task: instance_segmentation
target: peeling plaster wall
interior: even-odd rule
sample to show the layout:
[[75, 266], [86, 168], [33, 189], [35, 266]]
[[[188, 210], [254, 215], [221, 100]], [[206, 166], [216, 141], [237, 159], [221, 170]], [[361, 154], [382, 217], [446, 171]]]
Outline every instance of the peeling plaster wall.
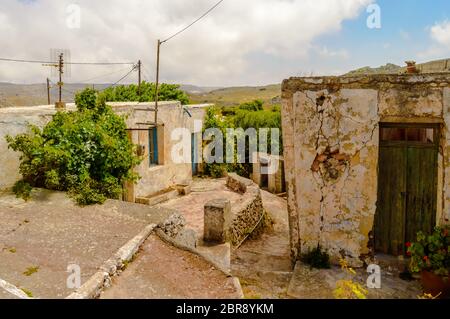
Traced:
[[442, 149], [440, 156], [438, 217], [438, 223], [444, 223], [450, 212], [450, 176], [450, 75], [422, 75], [350, 77], [294, 78], [283, 82], [283, 100], [282, 117], [291, 243], [291, 251], [293, 259], [319, 244], [329, 252], [334, 262], [343, 256], [354, 266], [362, 266], [362, 257], [369, 253], [369, 234], [373, 227], [377, 200], [379, 137], [379, 122], [403, 122], [442, 123], [445, 117], [446, 126]]

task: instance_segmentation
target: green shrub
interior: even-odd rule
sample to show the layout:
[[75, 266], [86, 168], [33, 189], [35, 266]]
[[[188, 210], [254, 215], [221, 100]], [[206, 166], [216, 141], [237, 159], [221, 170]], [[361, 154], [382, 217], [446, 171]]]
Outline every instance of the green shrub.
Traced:
[[94, 90], [87, 89], [77, 95], [76, 99], [78, 110], [74, 112], [57, 112], [52, 119], [42, 130], [35, 126], [30, 126], [31, 133], [21, 134], [15, 137], [6, 136], [9, 148], [22, 153], [20, 159], [20, 169], [23, 179], [15, 184], [14, 189], [17, 195], [28, 198], [31, 187], [38, 187], [61, 191], [67, 191], [81, 205], [86, 205], [104, 202], [108, 198], [119, 198], [122, 192], [122, 186], [125, 181], [134, 181], [138, 178], [132, 171], [133, 167], [139, 163], [139, 158], [135, 155], [133, 146], [127, 136], [124, 118], [115, 114], [111, 108], [105, 105], [102, 99], [94, 98], [96, 94]]
[[321, 246], [319, 244], [318, 246], [302, 256], [302, 261], [314, 268], [321, 269], [327, 269], [331, 268], [330, 259], [329, 254], [325, 251], [323, 251]]
[[241, 104], [239, 107], [240, 110], [253, 111], [262, 111], [263, 109], [263, 101], [259, 100], [254, 100], [254, 101]]
[[[143, 81], [141, 84], [141, 93], [139, 96], [138, 86], [134, 84], [128, 85], [121, 85], [107, 89], [100, 94], [101, 98], [108, 102], [121, 102], [125, 101], [146, 102], [150, 102], [155, 101], [156, 84]], [[180, 89], [180, 85], [168, 84], [162, 83], [159, 87], [158, 99], [161, 101], [180, 101], [184, 105], [189, 104], [189, 99], [186, 93]]]
[[27, 183], [22, 180], [21, 180], [14, 184], [12, 191], [13, 190], [16, 195], [18, 198], [22, 198], [26, 201], [28, 201], [31, 197], [32, 188], [30, 184]]

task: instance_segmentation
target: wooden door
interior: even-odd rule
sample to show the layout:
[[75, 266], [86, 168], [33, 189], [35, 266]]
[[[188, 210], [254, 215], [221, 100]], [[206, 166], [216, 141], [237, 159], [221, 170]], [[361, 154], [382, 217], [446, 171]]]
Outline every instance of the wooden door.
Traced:
[[375, 249], [379, 252], [395, 255], [401, 255], [405, 253], [405, 242], [415, 241], [417, 232], [422, 231], [429, 233], [433, 228], [435, 224], [437, 201], [437, 176], [438, 136], [439, 128], [432, 125], [422, 125], [406, 126], [388, 124], [390, 125], [381, 125], [380, 134], [380, 145], [378, 183], [378, 198], [374, 229]]

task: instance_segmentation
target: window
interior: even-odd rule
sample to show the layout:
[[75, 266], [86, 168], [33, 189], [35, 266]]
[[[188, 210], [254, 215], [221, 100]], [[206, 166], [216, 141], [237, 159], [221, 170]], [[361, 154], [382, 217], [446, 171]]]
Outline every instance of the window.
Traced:
[[435, 128], [417, 127], [381, 127], [380, 131], [380, 135], [381, 141], [386, 142], [410, 142], [424, 144], [435, 144], [435, 136], [436, 130]]
[[158, 138], [157, 129], [156, 127], [154, 128], [150, 128], [149, 131], [149, 164], [150, 166], [154, 166], [159, 164], [158, 157]]

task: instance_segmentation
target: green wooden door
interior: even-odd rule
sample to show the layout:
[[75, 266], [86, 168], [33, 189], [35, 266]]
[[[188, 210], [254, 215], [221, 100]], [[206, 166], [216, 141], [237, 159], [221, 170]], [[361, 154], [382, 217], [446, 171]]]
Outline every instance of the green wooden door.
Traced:
[[409, 146], [407, 150], [407, 173], [406, 198], [406, 205], [407, 209], [406, 214], [406, 242], [412, 242], [416, 241], [416, 232], [423, 231], [427, 233], [431, 233], [436, 222], [437, 194], [437, 152], [435, 148], [417, 147]]
[[422, 126], [396, 126], [392, 125], [381, 126], [378, 183], [378, 198], [374, 229], [375, 250], [379, 252], [394, 255], [401, 255], [405, 253], [405, 242], [415, 241], [417, 232], [421, 231], [430, 232], [435, 225], [437, 190], [438, 127]]

